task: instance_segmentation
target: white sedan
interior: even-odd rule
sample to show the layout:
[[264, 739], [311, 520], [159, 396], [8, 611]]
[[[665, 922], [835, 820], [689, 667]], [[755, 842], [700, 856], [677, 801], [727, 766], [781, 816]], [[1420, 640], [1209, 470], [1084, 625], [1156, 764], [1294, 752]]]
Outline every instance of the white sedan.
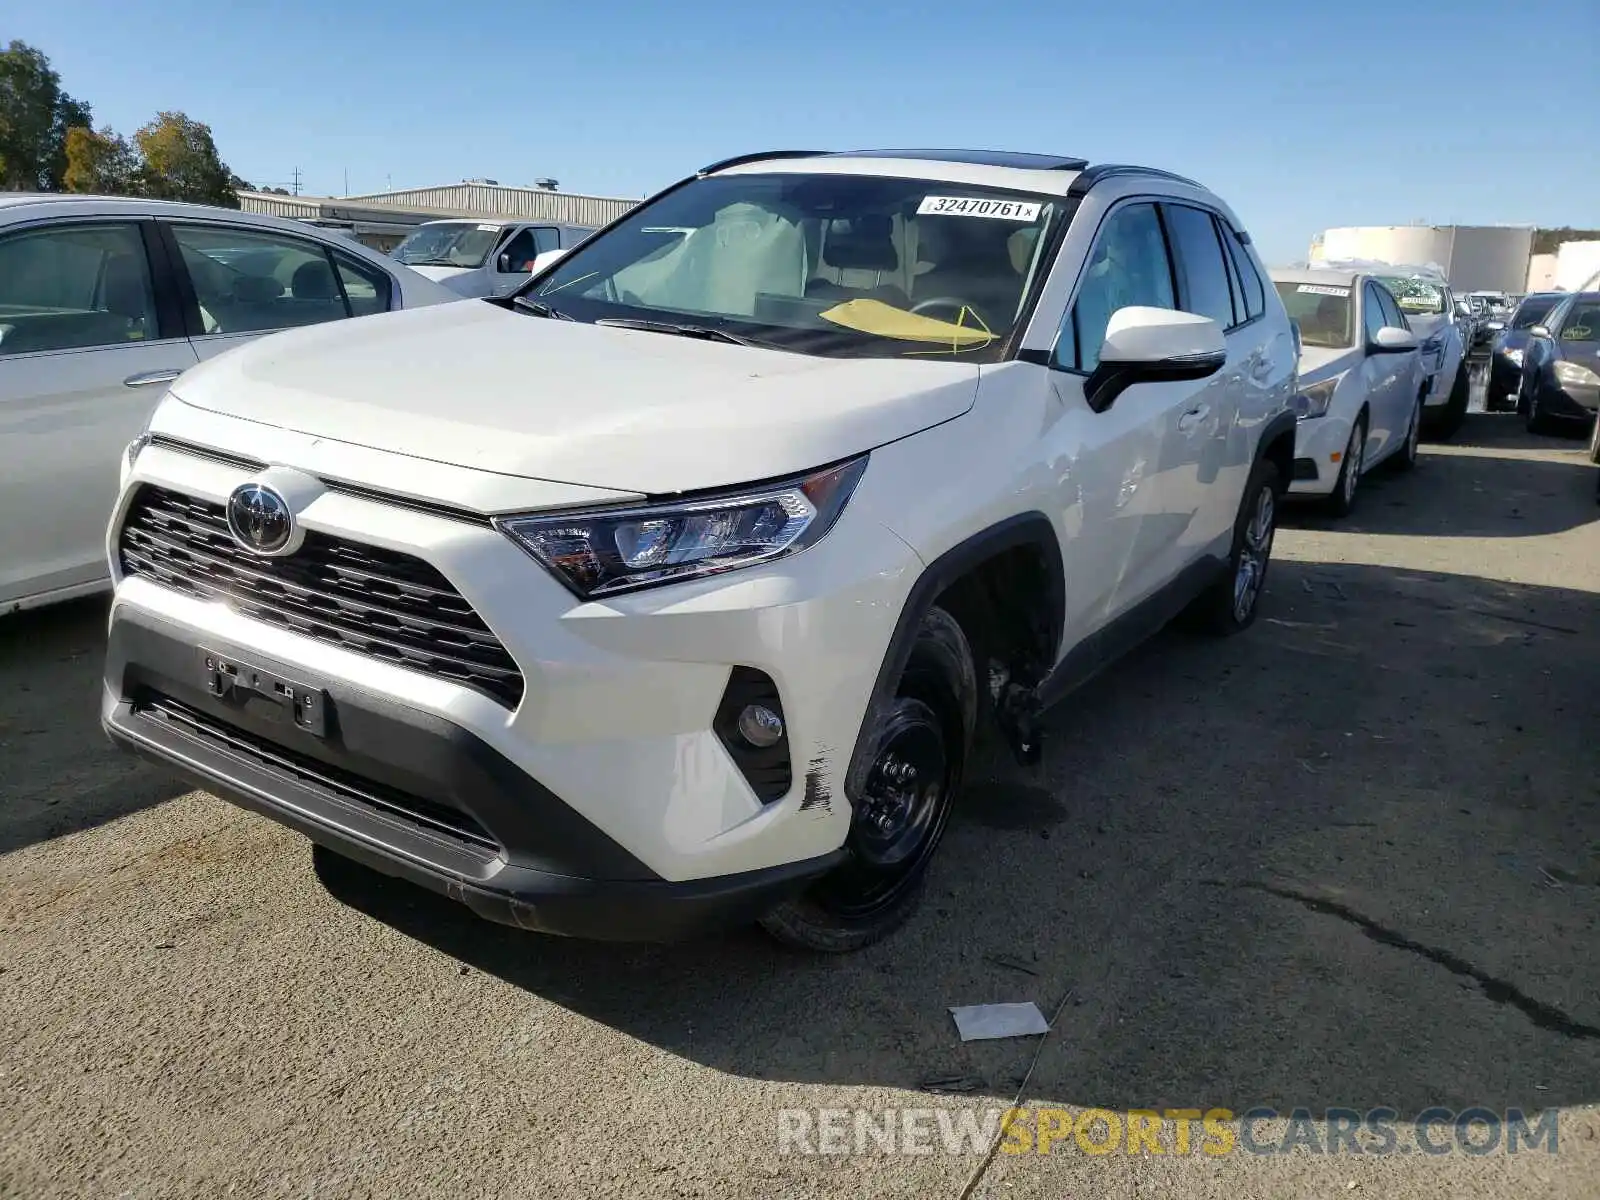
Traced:
[[455, 294], [348, 238], [299, 222], [211, 207], [143, 200], [27, 193], [0, 196], [0, 514], [0, 614], [92, 593], [109, 586], [104, 530], [117, 490], [121, 454], [142, 429], [170, 382], [190, 366], [250, 339], [276, 330], [459, 299]]
[[1387, 458], [1406, 469], [1415, 464], [1428, 378], [1420, 357], [1418, 340], [1389, 290], [1377, 278], [1358, 272], [1330, 269], [1277, 269], [1270, 274], [1300, 337], [1299, 384], [1294, 404], [1298, 421], [1291, 493], [1323, 497], [1332, 513], [1343, 516], [1353, 508], [1362, 475]]

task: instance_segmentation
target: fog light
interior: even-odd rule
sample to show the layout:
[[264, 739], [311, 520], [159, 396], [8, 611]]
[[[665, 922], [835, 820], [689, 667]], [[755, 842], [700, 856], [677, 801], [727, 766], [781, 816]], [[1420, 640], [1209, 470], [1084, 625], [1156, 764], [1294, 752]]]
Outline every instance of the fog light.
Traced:
[[737, 718], [736, 727], [741, 737], [752, 746], [765, 749], [775, 745], [783, 738], [784, 726], [781, 715], [764, 705], [751, 704], [744, 707]]

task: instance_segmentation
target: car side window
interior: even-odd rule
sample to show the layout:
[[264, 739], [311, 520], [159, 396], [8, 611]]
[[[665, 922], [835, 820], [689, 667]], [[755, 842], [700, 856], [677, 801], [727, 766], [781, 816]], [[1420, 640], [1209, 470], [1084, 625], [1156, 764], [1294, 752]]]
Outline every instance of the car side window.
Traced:
[[499, 253], [498, 259], [508, 259], [506, 266], [509, 273], [527, 274], [538, 251], [534, 230], [525, 228], [518, 231]]
[[388, 311], [391, 306], [391, 280], [387, 273], [375, 266], [335, 254], [334, 259], [339, 278], [352, 316], [366, 316]]
[[1250, 319], [1234, 254], [1228, 250], [1229, 233], [1219, 217], [1213, 216], [1213, 225], [1220, 243], [1224, 249], [1224, 258], [1231, 292], [1236, 324], [1241, 324]]
[[1223, 222], [1224, 240], [1239, 276], [1245, 302], [1247, 320], [1254, 320], [1265, 313], [1265, 286], [1251, 256], [1236, 232]]
[[1600, 341], [1600, 303], [1590, 302], [1574, 302], [1561, 324], [1559, 336], [1564, 341], [1574, 341], [1583, 342]]
[[1156, 208], [1153, 203], [1133, 203], [1114, 210], [1101, 228], [1072, 307], [1067, 316], [1063, 333], [1055, 348], [1056, 365], [1085, 372], [1094, 370], [1111, 316], [1122, 308], [1132, 306], [1176, 308], [1171, 265]]
[[21, 231], [0, 239], [0, 357], [27, 353], [114, 346], [154, 339], [158, 336], [156, 307], [147, 258], [139, 228], [131, 223], [73, 224]]
[[1384, 322], [1386, 326], [1402, 329], [1410, 329], [1409, 323], [1392, 294], [1387, 289], [1379, 287], [1378, 294], [1383, 310]]
[[327, 247], [272, 231], [215, 225], [173, 224], [170, 228], [193, 286], [202, 332], [224, 334], [273, 331], [346, 318], [351, 315]]
[[1181, 307], [1186, 311], [1213, 319], [1225, 330], [1235, 325], [1232, 290], [1224, 255], [1210, 212], [1182, 205], [1163, 205], [1163, 214], [1180, 283]]
[[561, 248], [561, 238], [560, 231], [555, 228], [540, 228], [533, 231], [537, 250], [540, 253]]
[[1365, 341], [1370, 345], [1375, 339], [1379, 330], [1384, 327], [1387, 322], [1378, 290], [1374, 285], [1368, 283], [1363, 290], [1363, 322]]

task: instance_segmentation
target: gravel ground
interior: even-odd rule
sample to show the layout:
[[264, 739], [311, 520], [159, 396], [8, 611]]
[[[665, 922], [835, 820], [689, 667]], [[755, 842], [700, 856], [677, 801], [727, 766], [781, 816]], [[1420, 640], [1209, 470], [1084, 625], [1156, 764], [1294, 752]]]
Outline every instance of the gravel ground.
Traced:
[[[1175, 1196], [1594, 1197], [1600, 1172], [1600, 819], [1595, 804], [1600, 768], [1600, 537], [1594, 475], [1577, 443], [1525, 437], [1512, 420], [1475, 415], [1452, 444], [1428, 447], [1414, 476], [1372, 476], [1356, 516], [1338, 525], [1301, 510], [1281, 534], [1261, 622], [1225, 644], [1166, 633], [1051, 715], [1044, 767], [1030, 772], [990, 759], [971, 783], [918, 916], [889, 942], [847, 959], [801, 958], [748, 933], [679, 948], [615, 947], [543, 939], [484, 924], [426, 893], [315, 857], [303, 840], [109, 750], [95, 721], [104, 604], [80, 604], [0, 621], [0, 1176], [4, 1196], [951, 1196]], [[1087, 1154], [1070, 1135], [1048, 1155], [778, 1153], [780, 1109], [983, 1110], [1013, 1103], [1031, 1109], [1395, 1109], [1399, 1144], [1393, 1155], [1231, 1152], [1164, 1152]], [[1558, 1149], [1411, 1155], [1413, 1120], [1432, 1106], [1558, 1113]], [[947, 1005], [1031, 999], [1059, 1017], [1049, 1038], [961, 1045]], [[1243, 1130], [1257, 1144], [1281, 1140], [1283, 1125], [1257, 1121]], [[934, 1079], [961, 1080], [957, 1096], [921, 1090]]]

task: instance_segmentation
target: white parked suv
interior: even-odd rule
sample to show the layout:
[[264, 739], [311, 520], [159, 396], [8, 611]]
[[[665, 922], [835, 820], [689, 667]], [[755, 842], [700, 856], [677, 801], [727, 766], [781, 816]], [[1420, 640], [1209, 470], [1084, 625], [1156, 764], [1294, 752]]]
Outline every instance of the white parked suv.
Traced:
[[344, 855], [461, 900], [482, 915], [526, 928], [584, 936], [661, 939], [755, 918], [788, 942], [835, 951], [864, 945], [905, 919], [946, 825], [975, 733], [994, 724], [1025, 760], [1038, 754], [1037, 714], [1178, 613], [1224, 634], [1254, 621], [1294, 449], [1295, 355], [1290, 321], [1234, 214], [1201, 185], [1158, 171], [1040, 155], [896, 151], [756, 155], [710, 166], [619, 219], [505, 301], [456, 304], [273, 339], [187, 374], [129, 453], [108, 544], [116, 576], [102, 716], [111, 736]]
[[1357, 272], [1328, 269], [1275, 268], [1270, 275], [1301, 338], [1299, 390], [1293, 405], [1298, 419], [1292, 493], [1323, 497], [1334, 515], [1347, 515], [1354, 505], [1363, 474], [1390, 457], [1402, 470], [1415, 466], [1428, 382], [1416, 340], [1390, 291], [1377, 278]]
[[510, 219], [470, 220], [451, 219], [421, 223], [393, 250], [394, 259], [462, 297], [475, 298], [506, 295], [528, 282], [531, 271], [541, 257], [571, 248], [594, 231], [590, 228]]

